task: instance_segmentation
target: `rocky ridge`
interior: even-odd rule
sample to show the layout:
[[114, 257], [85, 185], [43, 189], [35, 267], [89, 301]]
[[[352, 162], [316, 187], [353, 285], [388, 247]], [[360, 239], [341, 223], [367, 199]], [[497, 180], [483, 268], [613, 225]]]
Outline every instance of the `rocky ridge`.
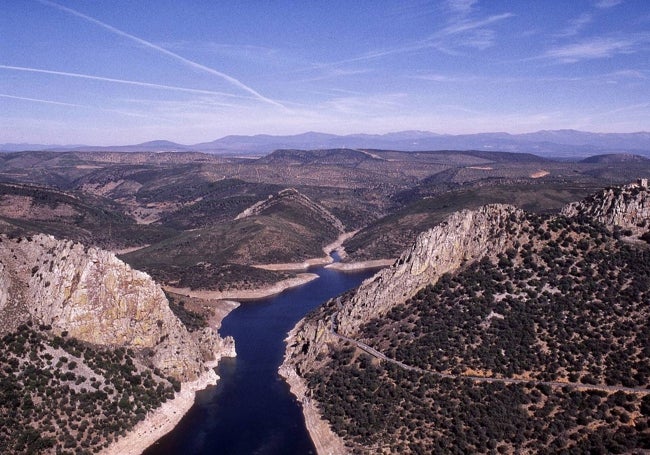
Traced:
[[495, 256], [511, 246], [513, 236], [517, 236], [525, 217], [524, 212], [512, 206], [499, 204], [485, 206], [475, 210], [464, 210], [453, 214], [444, 222], [418, 236], [414, 244], [390, 267], [384, 269], [361, 285], [353, 297], [339, 308], [335, 318], [338, 333], [349, 336], [370, 317], [380, 316], [390, 309], [396, 302], [405, 300], [413, 295], [421, 288], [433, 282], [445, 273], [456, 270], [464, 264], [480, 259], [487, 254]]
[[[427, 285], [436, 283], [443, 274], [456, 271], [485, 257], [494, 258], [510, 249], [524, 231], [530, 228], [525, 212], [509, 205], [488, 205], [473, 211], [466, 210], [452, 214], [445, 222], [419, 235], [414, 245], [403, 253], [395, 263], [364, 282], [355, 292], [330, 301], [298, 323], [288, 337], [285, 359], [281, 369], [282, 375], [289, 380], [298, 399], [309, 405], [312, 414], [318, 406], [312, 399], [301, 376], [328, 353], [327, 343], [335, 341], [334, 331], [343, 336], [354, 337], [355, 333], [365, 322], [385, 314], [394, 306], [405, 301]], [[570, 218], [583, 217], [612, 229], [616, 226], [631, 231], [631, 235], [639, 236], [647, 230], [650, 202], [647, 181], [643, 180], [621, 188], [608, 189], [582, 202], [570, 204], [560, 214]], [[319, 453], [347, 453], [341, 446], [341, 440], [332, 445], [326, 444]], [[317, 424], [312, 423], [316, 433], [331, 433], [328, 423], [322, 420]]]
[[464, 210], [453, 214], [444, 222], [418, 236], [412, 247], [405, 251], [393, 265], [382, 270], [364, 282], [351, 297], [338, 299], [323, 308], [321, 312], [305, 319], [297, 327], [287, 349], [287, 358], [301, 359], [308, 364], [324, 349], [324, 343], [330, 339], [332, 329], [345, 336], [353, 336], [356, 330], [369, 319], [383, 315], [395, 305], [404, 301], [428, 284], [434, 283], [445, 273], [456, 270], [463, 265], [480, 259], [487, 254], [495, 256], [509, 248], [525, 221], [525, 213], [513, 206], [494, 203], [475, 210]]
[[234, 346], [231, 339], [222, 339], [210, 327], [190, 333], [172, 312], [161, 288], [145, 273], [133, 269], [109, 252], [45, 235], [39, 235], [29, 238], [12, 239], [0, 237], [0, 333], [10, 332], [21, 324], [31, 320], [38, 324], [50, 326], [55, 334], [66, 332], [69, 336], [95, 345], [131, 348], [141, 353], [144, 360], [167, 375], [183, 382], [197, 379], [206, 369], [206, 363], [225, 355], [234, 355]]
[[243, 211], [235, 217], [235, 221], [252, 216], [258, 215], [278, 204], [286, 200], [292, 200], [306, 207], [311, 211], [321, 217], [336, 228], [340, 232], [344, 232], [345, 228], [342, 222], [333, 214], [321, 205], [316, 203], [309, 198], [293, 188], [287, 188], [273, 195], [269, 195], [267, 199], [258, 202]]
[[562, 210], [562, 214], [569, 217], [586, 216], [611, 228], [617, 226], [623, 229], [632, 231], [632, 235], [641, 235], [650, 229], [650, 192], [647, 179], [640, 179], [638, 182], [620, 187], [608, 188], [582, 201], [569, 204]]

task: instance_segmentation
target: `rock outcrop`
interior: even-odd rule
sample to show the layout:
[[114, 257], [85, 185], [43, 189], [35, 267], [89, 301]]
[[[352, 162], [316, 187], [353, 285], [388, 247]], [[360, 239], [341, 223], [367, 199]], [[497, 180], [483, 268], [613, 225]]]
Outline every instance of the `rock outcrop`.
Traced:
[[3, 236], [0, 246], [0, 306], [0, 330], [7, 331], [28, 320], [51, 327], [55, 333], [65, 332], [82, 341], [98, 345], [128, 347], [143, 353], [145, 358], [164, 373], [184, 382], [196, 379], [205, 371], [205, 362], [235, 353], [232, 339], [223, 340], [209, 327], [191, 334], [170, 309], [162, 289], [145, 273], [133, 269], [109, 252], [84, 246], [70, 241], [57, 240], [52, 236], [38, 235], [27, 239], [9, 239]]
[[311, 399], [302, 375], [327, 353], [327, 343], [333, 339], [332, 329], [345, 336], [353, 336], [362, 324], [375, 317], [380, 317], [392, 308], [415, 294], [419, 289], [438, 280], [443, 274], [457, 270], [464, 265], [480, 259], [486, 255], [495, 256], [509, 249], [526, 222], [526, 213], [512, 206], [499, 204], [485, 206], [476, 210], [466, 210], [452, 214], [445, 222], [419, 235], [412, 247], [405, 251], [395, 263], [362, 283], [350, 298], [338, 298], [325, 304], [327, 308], [310, 318], [303, 319], [289, 334], [284, 362], [280, 369], [282, 375], [289, 382], [292, 391], [301, 402], [310, 433], [318, 448], [318, 453], [335, 455], [347, 453], [344, 443], [337, 438], [327, 422], [318, 418], [318, 403]]
[[569, 204], [562, 210], [562, 214], [569, 217], [585, 216], [610, 228], [617, 226], [623, 229], [632, 231], [633, 235], [641, 235], [650, 229], [650, 192], [647, 179], [641, 179], [636, 183], [620, 187], [608, 188], [582, 201]]
[[353, 335], [358, 327], [371, 318], [383, 315], [393, 306], [404, 301], [412, 296], [421, 288], [436, 281], [442, 275], [456, 270], [464, 264], [480, 259], [487, 254], [495, 256], [510, 247], [525, 219], [525, 215], [521, 210], [509, 205], [496, 204], [482, 207], [476, 210], [464, 210], [453, 214], [444, 222], [418, 236], [415, 242], [393, 265], [382, 270], [361, 285], [353, 297], [339, 308], [334, 320], [338, 332], [344, 335]]
[[[445, 273], [458, 271], [465, 265], [487, 257], [493, 258], [504, 253], [527, 237], [533, 226], [524, 212], [510, 205], [488, 205], [473, 211], [466, 210], [452, 214], [445, 222], [419, 235], [413, 246], [406, 250], [395, 263], [367, 280], [353, 293], [328, 302], [320, 309], [298, 323], [288, 337], [285, 359], [281, 369], [283, 376], [291, 381], [292, 391], [296, 389], [298, 398], [305, 403], [309, 402], [312, 415], [319, 406], [312, 398], [303, 377], [306, 372], [327, 361], [327, 343], [337, 341], [333, 332], [353, 338], [360, 327], [373, 318], [385, 315], [392, 307], [405, 301], [427, 285], [433, 284]], [[562, 211], [562, 215], [568, 217], [583, 217], [589, 221], [603, 224], [610, 229], [630, 230], [635, 235], [641, 235], [650, 228], [650, 194], [646, 179], [621, 188], [608, 189], [582, 202], [569, 204]], [[318, 453], [339, 453], [335, 448], [343, 446], [340, 440]], [[322, 420], [315, 426], [329, 429], [328, 423]]]

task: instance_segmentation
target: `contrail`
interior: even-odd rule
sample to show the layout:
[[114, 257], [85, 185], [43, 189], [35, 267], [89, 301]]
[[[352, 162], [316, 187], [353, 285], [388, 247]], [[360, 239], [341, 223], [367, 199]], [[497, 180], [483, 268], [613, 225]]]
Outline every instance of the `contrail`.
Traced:
[[4, 94], [0, 94], [0, 98], [6, 98], [27, 101], [49, 104], [66, 106], [79, 107], [84, 107], [82, 108], [89, 107], [83, 105], [71, 103], [60, 102], [48, 100], [32, 98], [16, 96]]
[[258, 99], [265, 102], [281, 108], [286, 109], [286, 107], [276, 101], [264, 96], [235, 78], [219, 71], [188, 59], [143, 39], [123, 31], [103, 22], [72, 9], [48, 0], [36, 0], [41, 3], [60, 10], [83, 19], [108, 30], [113, 33], [131, 40], [190, 66], [217, 76], [229, 82], [239, 88], [251, 94]]
[[101, 108], [94, 106], [71, 103], [61, 102], [43, 99], [34, 98], [17, 96], [5, 94], [0, 94], [0, 98], [5, 98], [39, 103], [64, 106], [84, 108], [85, 109], [94, 109], [109, 112], [120, 113], [118, 114], [129, 116], [147, 118], [159, 118], [148, 115], [145, 115], [117, 110]]
[[48, 74], [79, 78], [117, 83], [131, 85], [153, 88], [193, 93], [214, 95], [230, 97], [243, 98], [242, 96], [234, 95], [226, 93], [214, 91], [189, 88], [159, 84], [128, 80], [111, 78], [84, 74], [50, 70], [27, 67], [12, 66], [6, 65], [0, 65], [0, 69], [4, 69], [29, 72]]

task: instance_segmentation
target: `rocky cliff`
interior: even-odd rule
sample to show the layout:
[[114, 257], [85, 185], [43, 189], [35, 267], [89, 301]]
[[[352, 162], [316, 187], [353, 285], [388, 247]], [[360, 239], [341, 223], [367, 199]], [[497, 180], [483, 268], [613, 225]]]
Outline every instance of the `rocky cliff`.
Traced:
[[392, 266], [384, 269], [361, 285], [353, 297], [339, 308], [335, 321], [338, 332], [344, 335], [353, 335], [357, 328], [370, 318], [383, 315], [394, 305], [408, 299], [424, 286], [434, 282], [445, 273], [456, 270], [464, 264], [480, 259], [487, 254], [495, 256], [509, 248], [524, 223], [525, 214], [520, 210], [508, 205], [496, 204], [482, 207], [476, 210], [464, 210], [453, 214], [444, 222], [418, 236], [414, 244], [402, 254]]
[[331, 329], [335, 328], [340, 335], [352, 336], [359, 327], [372, 318], [382, 316], [395, 305], [405, 301], [423, 287], [436, 281], [445, 273], [453, 271], [486, 255], [495, 256], [509, 248], [527, 221], [524, 212], [512, 206], [497, 204], [482, 207], [476, 210], [466, 210], [452, 214], [446, 221], [419, 235], [413, 245], [403, 253], [393, 265], [382, 270], [362, 284], [351, 297], [338, 299], [323, 308], [322, 312], [304, 320], [293, 333], [292, 342], [288, 345], [287, 357], [313, 359], [323, 348], [323, 343], [329, 339]]
[[641, 235], [650, 229], [650, 193], [647, 179], [642, 179], [635, 183], [621, 187], [608, 188], [582, 201], [567, 205], [562, 211], [563, 215], [570, 217], [584, 216], [612, 228], [617, 226], [623, 229], [632, 231], [632, 235]]
[[97, 345], [131, 348], [141, 353], [144, 360], [164, 373], [181, 381], [195, 380], [206, 369], [205, 364], [223, 355], [231, 355], [234, 351], [232, 339], [223, 340], [210, 328], [190, 333], [170, 309], [163, 291], [147, 274], [133, 269], [115, 257], [112, 253], [68, 241], [62, 241], [46, 235], [40, 235], [20, 240], [0, 237], [0, 332], [7, 332], [29, 320], [51, 327], [54, 333], [66, 332], [79, 340]]
[[[456, 271], [487, 256], [492, 259], [528, 241], [537, 228], [523, 211], [509, 205], [488, 205], [473, 211], [461, 211], [450, 216], [445, 222], [419, 235], [416, 241], [395, 263], [364, 282], [357, 290], [329, 302], [300, 322], [288, 336], [285, 360], [280, 370], [297, 392], [298, 399], [309, 405], [312, 415], [318, 407], [302, 378], [310, 371], [323, 366], [329, 355], [328, 343], [339, 341], [333, 332], [354, 338], [361, 326], [372, 319], [386, 314], [390, 309], [412, 297], [422, 288], [437, 281], [444, 273]], [[636, 184], [606, 190], [582, 202], [571, 204], [562, 211], [562, 215], [568, 217], [584, 217], [586, 222], [601, 223], [613, 230], [614, 225], [639, 235], [647, 231], [650, 221], [650, 194], [645, 180]], [[326, 445], [320, 453], [346, 453], [339, 441], [332, 445]], [[317, 433], [331, 434], [328, 423], [322, 420], [313, 426], [319, 429]]]

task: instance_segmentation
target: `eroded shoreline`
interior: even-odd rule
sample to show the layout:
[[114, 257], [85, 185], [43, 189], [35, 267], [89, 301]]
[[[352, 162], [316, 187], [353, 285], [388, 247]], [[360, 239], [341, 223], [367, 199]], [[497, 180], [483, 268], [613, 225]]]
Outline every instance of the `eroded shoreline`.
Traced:
[[167, 401], [159, 407], [147, 414], [144, 420], [140, 422], [124, 436], [120, 438], [107, 448], [98, 453], [102, 455], [139, 455], [170, 431], [174, 429], [181, 419], [194, 404], [196, 392], [216, 384], [219, 378], [214, 369], [219, 360], [209, 363], [208, 370], [194, 381], [182, 383], [180, 392], [175, 395], [173, 399]]
[[[307, 388], [305, 382], [297, 373], [294, 367], [287, 362], [287, 353], [278, 371], [280, 375], [286, 382], [289, 386], [291, 392], [300, 404], [306, 427], [318, 455], [345, 455], [349, 453], [342, 439], [335, 434], [328, 422], [323, 419], [317, 407], [315, 402], [306, 396]], [[290, 344], [295, 334], [295, 326], [285, 340], [285, 344]]]
[[287, 289], [299, 286], [307, 283], [318, 278], [318, 274], [308, 273], [302, 273], [295, 277], [282, 280], [277, 282], [272, 285], [260, 288], [247, 290], [214, 291], [210, 290], [194, 290], [187, 288], [178, 288], [167, 286], [163, 286], [164, 289], [178, 294], [193, 297], [210, 300], [254, 300], [269, 297], [280, 293]]
[[[213, 368], [217, 366], [221, 357], [228, 354], [219, 353], [217, 360], [211, 363], [209, 369], [198, 380], [182, 384], [181, 391], [176, 396], [151, 413], [124, 437], [119, 439], [101, 453], [105, 455], [140, 454], [173, 429], [193, 405], [196, 392], [216, 383], [219, 378]], [[323, 420], [317, 407], [306, 395], [306, 385], [290, 365], [283, 363], [278, 372], [289, 385], [291, 393], [300, 401], [306, 427], [319, 455], [342, 455], [348, 453], [342, 441], [331, 429], [328, 423]], [[219, 323], [227, 314], [239, 305], [237, 301], [261, 299], [278, 294], [288, 289], [300, 286], [318, 278], [318, 274], [301, 272], [298, 276], [280, 281], [268, 286], [257, 289], [226, 291], [192, 290], [188, 288], [177, 288], [166, 286], [165, 289], [174, 293], [207, 300], [216, 300], [226, 304], [217, 318]], [[336, 250], [340, 257], [346, 257], [342, 243], [351, 237], [357, 232], [350, 232], [342, 235], [334, 242], [323, 249], [327, 256], [308, 260], [301, 263], [271, 264], [258, 267], [270, 270], [306, 270], [311, 267], [320, 265], [343, 272], [379, 268], [394, 263], [393, 259], [385, 259], [342, 264], [334, 262], [330, 254]]]

